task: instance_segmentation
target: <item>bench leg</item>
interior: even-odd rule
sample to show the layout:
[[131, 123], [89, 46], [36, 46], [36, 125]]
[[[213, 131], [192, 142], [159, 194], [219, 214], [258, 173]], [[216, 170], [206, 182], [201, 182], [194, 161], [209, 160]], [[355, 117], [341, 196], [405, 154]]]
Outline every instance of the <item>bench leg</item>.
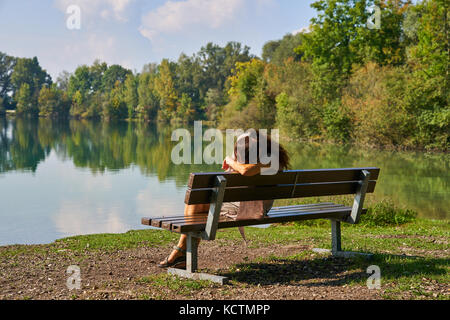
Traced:
[[194, 237], [193, 235], [189, 234], [187, 238], [186, 270], [173, 268], [168, 268], [168, 273], [185, 278], [197, 280], [206, 280], [221, 284], [225, 284], [228, 282], [228, 278], [215, 275], [208, 274], [202, 273], [196, 273], [198, 266], [198, 238]]
[[341, 222], [336, 220], [331, 220], [331, 246], [332, 250], [314, 248], [313, 251], [319, 253], [331, 253], [335, 257], [339, 257], [350, 258], [360, 256], [368, 258], [372, 258], [373, 256], [372, 254], [362, 253], [356, 252], [342, 251], [341, 242]]
[[193, 237], [192, 235], [188, 235], [187, 240], [187, 252], [186, 259], [187, 257], [186, 270], [191, 273], [197, 272], [196, 271], [198, 267], [198, 239]]
[[331, 221], [331, 227], [332, 247], [332, 254], [334, 255], [342, 251], [341, 248], [341, 228], [340, 221], [332, 220]]

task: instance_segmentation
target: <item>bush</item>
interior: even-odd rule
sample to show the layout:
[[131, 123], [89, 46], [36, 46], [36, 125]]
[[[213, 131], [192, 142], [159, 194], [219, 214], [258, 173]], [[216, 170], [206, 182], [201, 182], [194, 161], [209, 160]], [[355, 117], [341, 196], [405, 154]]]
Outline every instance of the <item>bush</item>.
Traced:
[[[368, 207], [368, 213], [361, 215], [360, 224], [361, 225], [372, 227], [377, 226], [394, 226], [401, 225], [415, 221], [417, 214], [415, 211], [408, 209], [403, 209], [396, 207], [391, 201], [382, 201], [372, 206]], [[316, 220], [312, 220], [298, 221], [294, 223], [295, 225], [317, 227], [326, 227], [330, 225], [330, 221], [323, 219]], [[344, 201], [343, 204], [351, 206], [351, 202]], [[316, 198], [314, 202], [320, 202], [319, 198]], [[288, 205], [292, 205], [296, 203], [288, 203]]]
[[408, 73], [408, 69], [401, 67], [390, 67], [392, 66], [381, 67], [373, 63], [370, 63], [356, 71], [351, 78], [349, 84], [344, 91], [342, 99], [342, 104], [349, 109], [353, 125], [352, 136], [353, 140], [360, 144], [375, 146], [394, 146], [411, 144], [415, 123], [413, 114], [407, 107], [405, 102]]
[[339, 101], [335, 101], [335, 102], [327, 104], [323, 110], [322, 114], [323, 125], [326, 132], [326, 137], [337, 142], [345, 142], [349, 140], [351, 129], [351, 121], [347, 114], [349, 113], [341, 106]]
[[417, 215], [415, 211], [408, 209], [402, 209], [397, 207], [392, 203], [388, 201], [383, 201], [376, 204], [372, 207], [369, 207], [366, 215], [362, 215], [360, 222], [364, 225], [371, 226], [380, 226], [401, 225], [412, 222], [416, 219]]

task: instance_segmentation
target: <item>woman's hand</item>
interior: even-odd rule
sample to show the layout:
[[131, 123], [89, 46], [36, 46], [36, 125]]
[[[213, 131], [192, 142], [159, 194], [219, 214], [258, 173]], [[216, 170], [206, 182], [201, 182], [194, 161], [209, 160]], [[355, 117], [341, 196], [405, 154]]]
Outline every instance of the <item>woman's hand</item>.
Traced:
[[230, 166], [227, 161], [228, 157], [226, 157], [223, 162], [223, 164], [222, 169], [226, 171], [228, 171], [230, 168]]

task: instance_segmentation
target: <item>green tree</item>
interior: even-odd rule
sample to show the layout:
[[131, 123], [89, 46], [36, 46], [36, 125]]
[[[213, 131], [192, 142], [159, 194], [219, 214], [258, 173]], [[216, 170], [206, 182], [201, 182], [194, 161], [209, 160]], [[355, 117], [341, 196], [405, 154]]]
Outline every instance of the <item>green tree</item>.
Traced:
[[407, 108], [413, 112], [417, 122], [416, 138], [419, 144], [432, 148], [448, 149], [450, 145], [449, 69], [449, 20], [448, 1], [440, 0], [427, 0], [420, 3], [411, 9], [415, 16], [420, 18], [414, 28], [415, 42], [409, 49], [409, 63], [413, 69], [413, 73], [408, 85], [406, 99]]
[[146, 121], [151, 120], [155, 120], [158, 112], [159, 106], [159, 98], [157, 93], [155, 89], [155, 84], [157, 76], [156, 72], [157, 68], [156, 67], [145, 71], [138, 76], [138, 106], [136, 110], [138, 118]]
[[189, 122], [193, 121], [195, 113], [195, 110], [193, 106], [192, 100], [187, 93], [182, 93], [182, 95], [179, 104], [177, 108], [177, 114], [178, 118], [184, 122]]
[[105, 97], [103, 105], [103, 117], [107, 120], [125, 119], [128, 115], [128, 111], [126, 103], [124, 99], [123, 85], [118, 80], [114, 87]]
[[56, 87], [56, 85], [53, 85], [49, 87], [43, 87], [40, 91], [38, 102], [39, 112], [39, 116], [54, 117], [65, 117], [68, 115], [70, 108], [70, 100], [67, 94]]
[[31, 101], [37, 111], [37, 102], [40, 89], [45, 85], [51, 85], [52, 81], [50, 75], [48, 75], [46, 71], [42, 69], [36, 57], [31, 59], [25, 58], [18, 58], [11, 76], [11, 83], [13, 87], [13, 99], [19, 104], [19, 98], [18, 93], [24, 84], [28, 84], [26, 91], [29, 91]]
[[63, 91], [68, 92], [69, 88], [69, 83], [71, 75], [72, 74], [67, 71], [62, 71], [58, 76], [56, 82], [57, 88]]
[[36, 115], [38, 112], [37, 104], [34, 101], [30, 85], [27, 83], [23, 83], [20, 88], [16, 95], [17, 105], [17, 113], [22, 114]]
[[[93, 65], [89, 67], [90, 83], [90, 92], [104, 91], [110, 89], [114, 86], [115, 81], [114, 81], [113, 77], [108, 77], [107, 75], [108, 69], [109, 71], [108, 65], [104, 62], [100, 62], [99, 60], [95, 60], [97, 61], [94, 61]], [[105, 78], [112, 78], [112, 82], [110, 86], [106, 86], [105, 83]]]
[[236, 64], [235, 75], [230, 78], [231, 87], [229, 91], [229, 95], [233, 98], [235, 102], [235, 106], [237, 110], [242, 110], [255, 96], [257, 92], [257, 86], [260, 81], [263, 77], [265, 67], [265, 63], [258, 59], [253, 59], [249, 62]]
[[72, 104], [70, 110], [70, 115], [76, 118], [78, 118], [82, 116], [85, 111], [84, 102], [84, 98], [82, 92], [78, 89], [72, 96]]
[[189, 58], [186, 54], [181, 54], [177, 62], [174, 75], [175, 85], [177, 91], [186, 94], [191, 100], [192, 107], [197, 115], [201, 118], [203, 110], [201, 108], [204, 100], [206, 84], [204, 80], [204, 73], [199, 58], [194, 56]]
[[171, 67], [170, 62], [165, 58], [161, 63], [159, 67], [159, 71], [158, 76], [155, 80], [155, 90], [159, 96], [160, 102], [160, 107], [158, 116], [159, 120], [166, 121], [170, 120], [176, 111], [178, 99], [178, 94], [175, 88], [174, 78], [174, 74]]
[[88, 106], [89, 97], [92, 91], [92, 75], [88, 66], [84, 65], [78, 67], [70, 77], [68, 85], [68, 94], [72, 99], [73, 103], [70, 111], [70, 115], [76, 117], [82, 117], [87, 110]]
[[109, 91], [113, 89], [117, 82], [121, 83], [119, 84], [124, 84], [126, 79], [127, 79], [128, 74], [129, 75], [133, 73], [129, 70], [119, 65], [111, 65], [110, 67], [105, 69], [103, 68], [100, 70], [104, 71], [102, 75], [101, 82], [101, 86], [97, 89], [95, 86], [93, 89], [94, 91], [100, 89], [104, 91]]
[[318, 128], [320, 124], [320, 119], [313, 104], [313, 99], [311, 87], [311, 80], [312, 76], [309, 64], [302, 62], [295, 62], [292, 58], [285, 61], [282, 66], [271, 66], [266, 73], [266, 77], [268, 81], [268, 87], [269, 95], [276, 96], [276, 122], [281, 131], [284, 136], [290, 139], [307, 139], [312, 138], [318, 134]]
[[[404, 13], [410, 1], [392, 0], [380, 1], [376, 0], [319, 0], [310, 5], [318, 11], [318, 16], [312, 19], [312, 32], [304, 35], [302, 45], [296, 49], [297, 53], [304, 53], [307, 60], [311, 61], [315, 79], [313, 85], [318, 102], [333, 101], [341, 96], [342, 90], [346, 85], [354, 67], [372, 61], [382, 64], [399, 64], [403, 62], [405, 57], [402, 41], [402, 24]], [[377, 4], [381, 10], [381, 30], [371, 30], [366, 26], [370, 16], [369, 7]]]
[[139, 100], [138, 93], [138, 79], [132, 74], [128, 74], [124, 84], [124, 100], [127, 106], [128, 112], [128, 118], [132, 119], [135, 115]]
[[16, 63], [16, 59], [4, 53], [0, 52], [0, 98], [2, 101], [2, 108], [6, 108], [11, 106], [11, 100], [10, 98], [12, 94], [13, 90], [13, 85], [11, 82], [11, 76], [14, 69]]
[[92, 76], [89, 67], [85, 65], [81, 66], [77, 67], [73, 74], [69, 78], [68, 90], [70, 95], [74, 95], [78, 91], [85, 98], [91, 92], [92, 82]]
[[267, 42], [263, 47], [262, 57], [265, 62], [269, 62], [277, 65], [281, 65], [290, 58], [292, 58], [296, 61], [300, 61], [302, 57], [302, 52], [296, 52], [295, 48], [297, 48], [302, 44], [302, 40], [303, 34], [299, 33], [295, 35], [291, 34], [285, 35], [281, 40], [271, 41]]
[[207, 93], [206, 95], [205, 102], [205, 110], [207, 119], [211, 121], [215, 121], [218, 120], [221, 112], [222, 106], [226, 105], [226, 99], [225, 101], [224, 93], [222, 92], [218, 89], [214, 88], [210, 88]]

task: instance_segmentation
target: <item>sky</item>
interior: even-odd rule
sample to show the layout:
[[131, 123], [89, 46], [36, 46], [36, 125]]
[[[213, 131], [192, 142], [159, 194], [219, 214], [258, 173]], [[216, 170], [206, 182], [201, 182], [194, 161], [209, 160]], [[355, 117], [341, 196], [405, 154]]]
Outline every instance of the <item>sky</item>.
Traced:
[[[175, 61], [182, 52], [190, 56], [210, 41], [223, 46], [229, 41], [237, 41], [251, 48], [251, 53], [260, 56], [264, 42], [281, 38], [288, 33], [294, 33], [303, 28], [308, 27], [310, 19], [315, 16], [315, 11], [309, 6], [315, 0], [0, 0], [0, 51], [16, 57], [32, 57], [37, 56], [42, 67], [55, 79], [62, 70], [73, 72], [77, 66], [85, 64], [90, 65], [97, 59], [112, 64], [119, 64], [139, 73], [145, 64], [152, 62], [160, 62], [164, 57]], [[80, 21], [79, 28], [68, 28], [68, 21], [70, 26], [76, 26], [76, 21]], [[79, 20], [74, 9], [79, 8]]]

